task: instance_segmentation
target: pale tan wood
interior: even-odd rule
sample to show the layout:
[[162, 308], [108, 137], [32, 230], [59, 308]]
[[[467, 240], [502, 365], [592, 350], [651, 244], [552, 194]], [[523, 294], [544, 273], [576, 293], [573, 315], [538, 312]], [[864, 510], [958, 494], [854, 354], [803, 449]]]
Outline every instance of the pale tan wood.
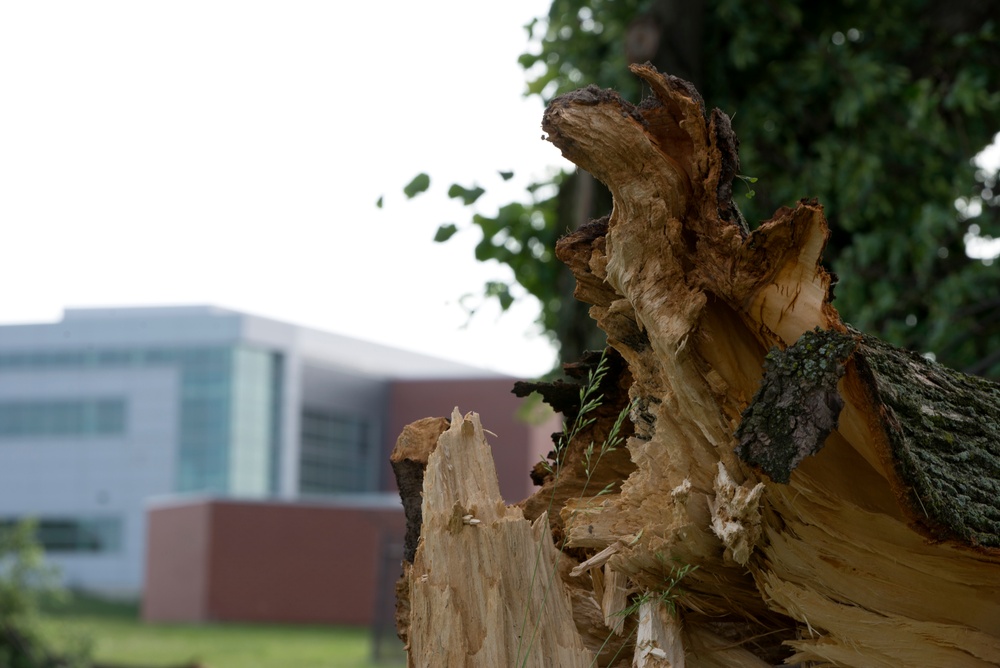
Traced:
[[629, 594], [627, 579], [624, 575], [605, 566], [603, 570], [594, 571], [603, 573], [604, 587], [599, 598], [601, 602], [605, 625], [620, 637], [624, 632], [624, 617], [621, 613], [627, 608], [628, 592]]
[[641, 602], [638, 612], [639, 621], [635, 654], [632, 665], [637, 668], [684, 668], [686, 664], [680, 622], [672, 611], [669, 611], [663, 603], [657, 600]]
[[[894, 415], [877, 393], [870, 361], [892, 353], [848, 329], [829, 300], [831, 279], [819, 263], [829, 233], [821, 205], [807, 200], [783, 210], [749, 234], [731, 201], [731, 182], [738, 166], [729, 120], [719, 111], [708, 114], [692, 86], [643, 66], [632, 66], [657, 99], [636, 107], [593, 87], [553, 100], [542, 126], [563, 154], [607, 185], [614, 196], [614, 212], [561, 240], [556, 251], [577, 277], [577, 291], [625, 364], [618, 389], [595, 423], [564, 448], [558, 469], [544, 476], [540, 493], [522, 503], [533, 524], [500, 502], [478, 419], [456, 415], [428, 462], [421, 541], [411, 572], [410, 654], [413, 665], [517, 665], [515, 609], [540, 621], [528, 665], [613, 665], [759, 668], [782, 663], [847, 666], [1000, 666], [1000, 549], [963, 539], [930, 516], [901, 472]], [[782, 475], [738, 455], [735, 433], [764, 378], [764, 359], [770, 349], [788, 349], [814, 328], [853, 341], [828, 392], [844, 404], [837, 422]], [[630, 399], [634, 435], [626, 440], [630, 464], [618, 453], [607, 465], [583, 475], [581, 452], [608, 434], [609, 422]], [[917, 368], [914, 381], [933, 385], [936, 371]], [[546, 595], [526, 573], [542, 573], [552, 584]], [[939, 419], [942, 409], [927, 405], [919, 413]]]
[[545, 516], [531, 524], [518, 508], [505, 506], [500, 495], [492, 455], [478, 416], [474, 412], [464, 416], [455, 409], [449, 429], [441, 435], [428, 459], [424, 482], [423, 521], [420, 540], [408, 581], [411, 611], [409, 626], [409, 665], [437, 668], [443, 666], [589, 666], [594, 658], [585, 647], [574, 625], [569, 595], [556, 571], [561, 555], [552, 544]]
[[[663, 580], [662, 558], [699, 567], [685, 579], [687, 591], [678, 606], [684, 634], [716, 615], [742, 615], [749, 623], [776, 612], [763, 626], [797, 630], [798, 638], [782, 637], [796, 649], [794, 661], [859, 665], [979, 665], [984, 661], [1000, 662], [1000, 566], [995, 552], [927, 540], [900, 505], [899, 483], [888, 456], [878, 412], [849, 364], [839, 392], [846, 402], [839, 425], [819, 453], [799, 464], [787, 485], [771, 483], [735, 457], [733, 432], [758, 385], [767, 348], [788, 346], [814, 327], [847, 332], [828, 298], [830, 279], [819, 263], [828, 233], [820, 206], [807, 202], [778, 214], [749, 237], [720, 216], [719, 185], [727, 156], [715, 129], [726, 122], [718, 113], [707, 118], [694, 91], [641, 65], [633, 68], [659, 97], [659, 104], [633, 110], [610, 93], [590, 90], [555, 100], [548, 110], [544, 127], [565, 155], [610, 187], [616, 204], [604, 234], [589, 232], [588, 247], [573, 239], [563, 243], [563, 257], [578, 275], [578, 296], [594, 305], [591, 311], [636, 378], [630, 393], [650, 414], [627, 444], [637, 468], [615, 495], [598, 500], [568, 501], [563, 512], [569, 546], [592, 549], [607, 570], [625, 575], [640, 592], [655, 593]], [[710, 648], [688, 662], [716, 661]], [[650, 615], [639, 629], [648, 634]]]

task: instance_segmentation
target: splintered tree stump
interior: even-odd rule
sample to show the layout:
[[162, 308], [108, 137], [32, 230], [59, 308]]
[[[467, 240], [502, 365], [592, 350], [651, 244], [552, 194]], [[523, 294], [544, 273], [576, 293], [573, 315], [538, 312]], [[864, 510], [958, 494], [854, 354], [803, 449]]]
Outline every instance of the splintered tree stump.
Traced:
[[591, 665], [593, 657], [575, 628], [570, 596], [558, 569], [569, 566], [552, 543], [546, 515], [529, 522], [518, 508], [503, 505], [491, 451], [477, 414], [462, 415], [455, 409], [448, 430], [441, 432], [439, 423], [424, 420], [398, 440], [392, 459], [403, 460], [407, 442], [427, 442], [427, 435], [438, 438], [436, 447], [427, 454], [424, 474], [419, 545], [404, 572], [409, 617], [400, 624], [401, 635], [408, 641], [409, 666], [446, 666]]
[[[497, 591], [536, 615], [539, 590], [560, 605], [544, 612], [553, 627], [527, 660], [508, 651], [498, 665], [522, 665], [747, 666], [799, 665], [972, 667], [1000, 664], [1000, 385], [958, 373], [852, 330], [832, 307], [831, 278], [819, 262], [829, 234], [821, 205], [805, 200], [749, 231], [732, 199], [732, 181], [739, 171], [737, 143], [727, 116], [717, 109], [709, 113], [692, 85], [644, 65], [631, 68], [653, 92], [638, 107], [594, 86], [556, 98], [545, 112], [542, 128], [566, 157], [607, 185], [615, 199], [612, 215], [584, 226], [559, 242], [556, 253], [577, 276], [577, 298], [587, 303], [621, 361], [597, 421], [561, 452], [563, 467], [535, 472], [542, 489], [518, 507], [504, 508], [488, 495], [474, 502], [487, 507], [490, 526], [524, 523], [523, 512], [539, 519], [499, 561], [484, 558], [502, 546], [483, 531], [441, 520], [453, 505], [455, 518], [471, 507], [442, 484], [424, 478], [424, 521], [410, 576], [410, 665], [479, 665], [480, 646], [512, 646], [522, 629], [511, 611], [496, 612]], [[625, 406], [631, 409], [626, 461], [613, 457], [596, 472], [606, 493], [587, 492], [579, 456]], [[541, 560], [557, 576], [547, 589], [518, 575], [531, 571], [544, 508], [551, 533]], [[455, 454], [460, 439], [434, 453], [456, 479], [476, 475]], [[449, 554], [459, 578], [426, 567], [428, 556]], [[427, 646], [451, 642], [455, 664], [438, 663]], [[476, 634], [454, 632], [456, 607]], [[428, 581], [437, 585], [437, 599], [423, 595]], [[579, 643], [567, 641], [567, 622]]]

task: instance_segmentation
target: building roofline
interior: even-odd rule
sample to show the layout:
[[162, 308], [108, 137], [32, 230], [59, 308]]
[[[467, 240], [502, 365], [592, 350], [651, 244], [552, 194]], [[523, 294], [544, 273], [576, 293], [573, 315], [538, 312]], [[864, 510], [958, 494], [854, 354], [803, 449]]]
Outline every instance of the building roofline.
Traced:
[[235, 316], [248, 315], [241, 312], [208, 304], [193, 304], [195, 305], [135, 306], [107, 307], [64, 307], [62, 322], [70, 321], [91, 320], [122, 319], [141, 317], [145, 318], [156, 317], [211, 316], [231, 315]]
[[402, 510], [402, 503], [397, 492], [372, 492], [370, 493], [349, 493], [324, 496], [302, 496], [292, 499], [273, 497], [260, 498], [234, 497], [201, 493], [181, 493], [152, 496], [145, 499], [146, 510], [215, 504], [330, 508], [345, 509]]
[[230, 345], [243, 341], [256, 346], [294, 352], [307, 362], [389, 380], [476, 379], [514, 379], [510, 375], [479, 367], [385, 344], [213, 305], [155, 306], [66, 308], [61, 321], [44, 323], [0, 325], [0, 351], [32, 351], [36, 350], [159, 345]]

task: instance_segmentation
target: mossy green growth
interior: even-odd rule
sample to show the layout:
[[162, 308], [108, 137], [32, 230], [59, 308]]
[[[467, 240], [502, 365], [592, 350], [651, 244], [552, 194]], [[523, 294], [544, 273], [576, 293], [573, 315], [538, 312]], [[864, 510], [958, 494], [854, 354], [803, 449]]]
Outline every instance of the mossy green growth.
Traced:
[[863, 379], [871, 385], [884, 410], [884, 426], [896, 471], [911, 496], [907, 501], [911, 511], [939, 539], [957, 538], [973, 546], [1000, 547], [1000, 384], [981, 378], [964, 374], [932, 362], [915, 353], [895, 348], [875, 338], [865, 336], [856, 357]]
[[844, 373], [844, 366], [857, 347], [859, 341], [855, 336], [818, 328], [802, 335], [796, 343], [784, 350], [772, 349], [765, 358], [765, 371], [760, 387], [743, 415], [736, 434], [739, 444], [736, 451], [741, 459], [767, 474], [776, 482], [788, 483], [792, 470], [806, 457], [819, 451], [831, 431], [836, 428], [843, 401], [837, 390], [837, 383]]

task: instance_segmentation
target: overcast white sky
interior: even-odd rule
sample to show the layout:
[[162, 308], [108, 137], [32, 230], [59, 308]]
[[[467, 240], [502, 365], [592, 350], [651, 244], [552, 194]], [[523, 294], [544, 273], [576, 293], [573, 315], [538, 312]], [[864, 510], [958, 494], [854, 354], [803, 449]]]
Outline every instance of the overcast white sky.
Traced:
[[[0, 4], [0, 221], [4, 233], [0, 266], [0, 323], [58, 321], [64, 307], [211, 303], [521, 375], [538, 375], [550, 369], [555, 354], [532, 326], [538, 306], [526, 300], [499, 319], [497, 309], [479, 313], [467, 329], [459, 297], [480, 291], [485, 280], [509, 276], [500, 266], [476, 263], [472, 251], [479, 234], [470, 230], [441, 245], [431, 241], [439, 223], [468, 221], [469, 213], [444, 195], [450, 182], [496, 184], [498, 168], [517, 172], [515, 181], [493, 194], [493, 204], [519, 194], [521, 186], [563, 162], [556, 149], [540, 139], [541, 104], [523, 98], [524, 76], [515, 59], [528, 47], [524, 24], [547, 11], [549, 0], [447, 0], [371, 3], [222, 1], [7, 2]], [[407, 202], [400, 189], [420, 170], [432, 174], [431, 192]]]
[[[523, 24], [547, 11], [550, 0], [447, 0], [382, 2], [179, 0], [165, 1], [0, 2], [0, 306], [0, 323], [55, 321], [69, 307], [189, 304], [215, 304], [520, 375], [539, 375], [552, 367], [555, 353], [533, 328], [538, 305], [525, 299], [500, 318], [496, 307], [482, 310], [467, 328], [459, 297], [480, 291], [485, 280], [510, 277], [499, 265], [476, 263], [472, 253], [479, 233], [469, 230], [443, 245], [431, 242], [439, 223], [467, 223], [470, 213], [444, 195], [449, 183], [497, 185], [496, 169], [516, 171], [515, 180], [483, 199], [485, 209], [523, 194], [523, 184], [566, 162], [540, 137], [541, 103], [523, 98], [524, 74], [515, 59], [528, 46]], [[433, 175], [431, 191], [409, 203], [401, 187], [421, 170]], [[977, 246], [972, 235], [969, 251], [986, 258], [1000, 254], [999, 240]]]

